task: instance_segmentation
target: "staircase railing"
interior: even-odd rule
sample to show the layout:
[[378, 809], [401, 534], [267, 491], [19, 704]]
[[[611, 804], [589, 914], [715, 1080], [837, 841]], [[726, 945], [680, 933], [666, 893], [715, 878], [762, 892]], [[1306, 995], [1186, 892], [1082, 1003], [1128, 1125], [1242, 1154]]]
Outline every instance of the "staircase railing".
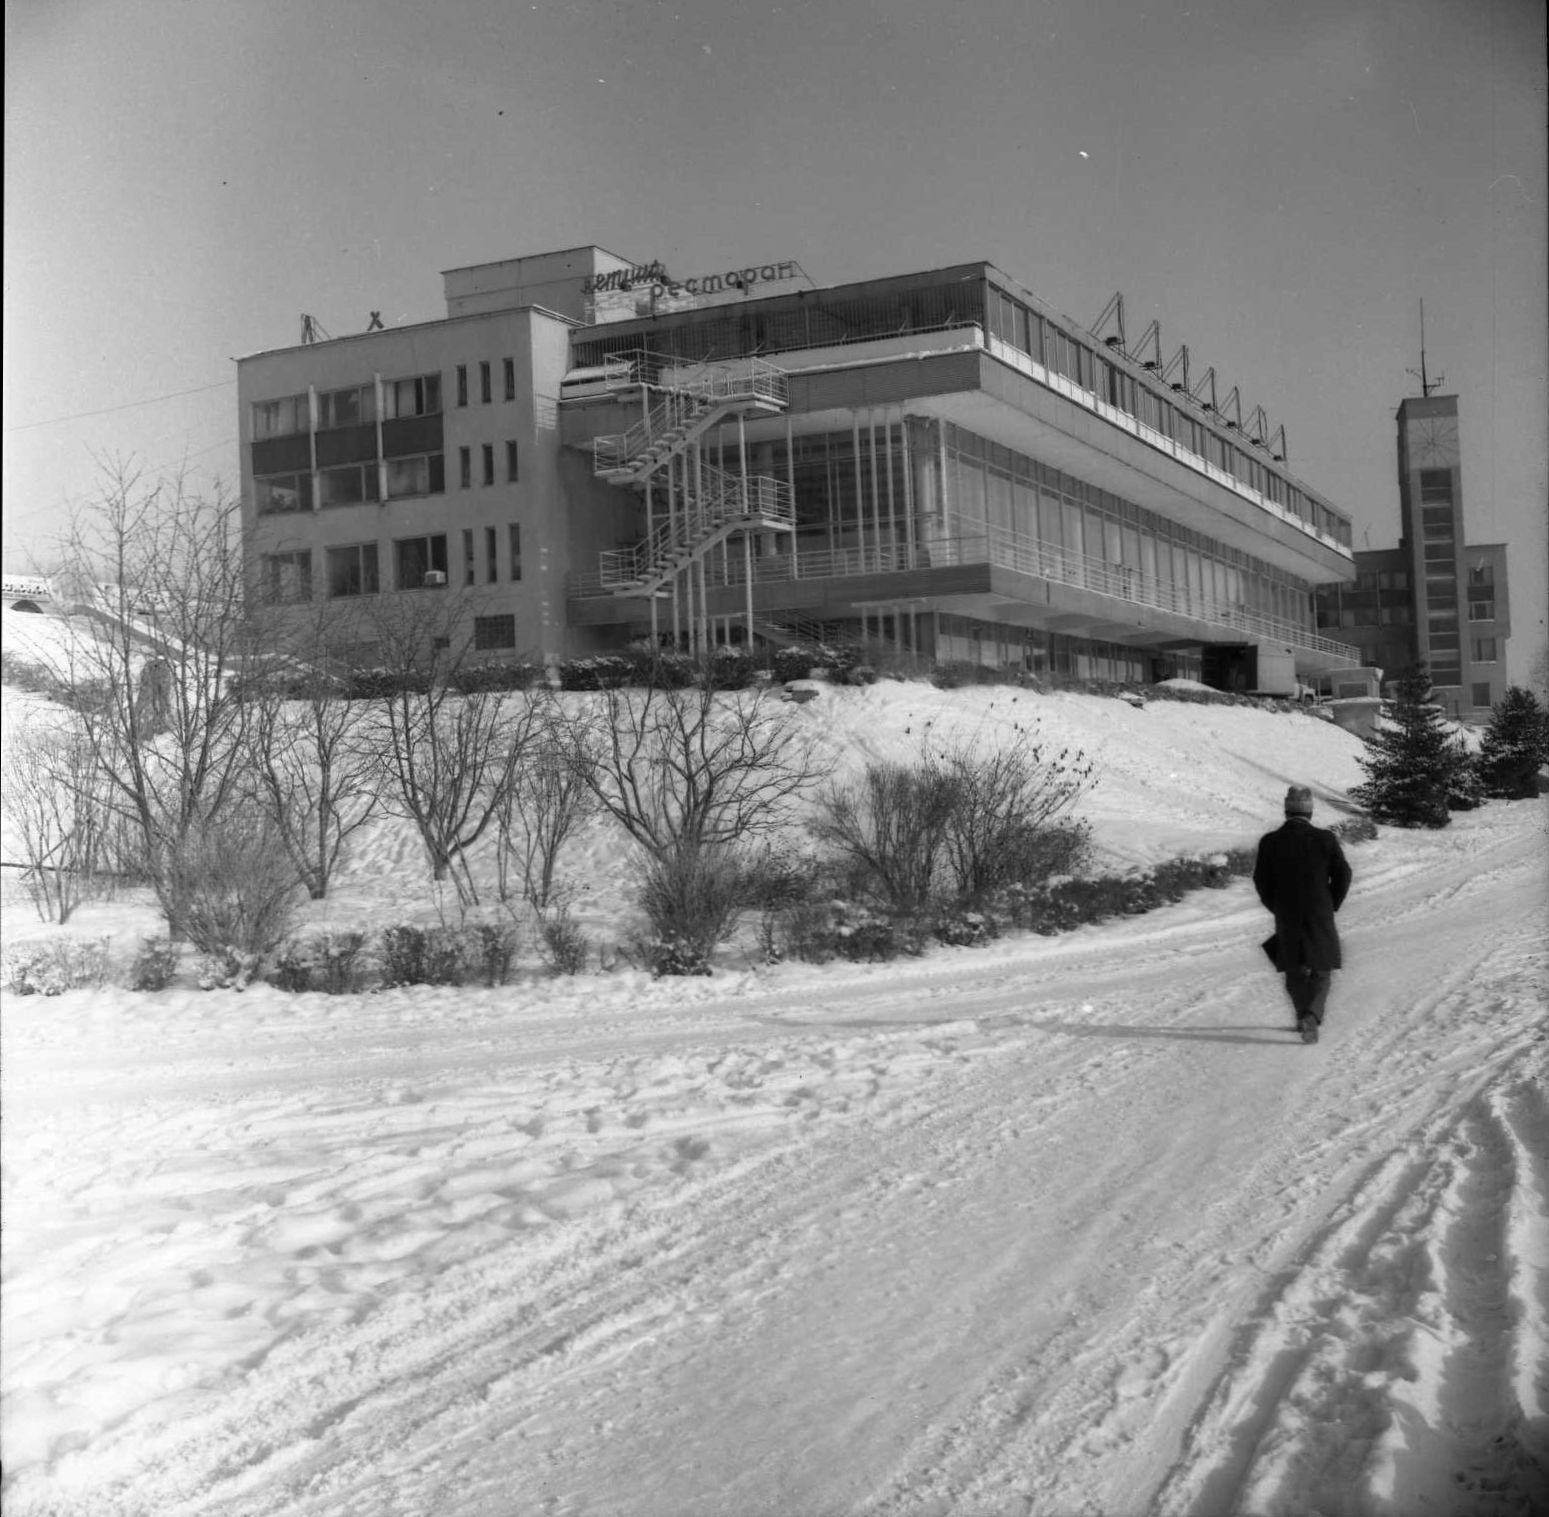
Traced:
[[608, 550], [600, 554], [599, 577], [601, 587], [609, 590], [650, 589], [712, 545], [717, 538], [737, 526], [748, 525], [788, 529], [794, 527], [794, 501], [789, 483], [767, 476], [738, 476], [702, 464], [698, 472], [698, 493], [687, 508], [661, 523], [641, 542], [624, 549]]
[[751, 407], [778, 409], [788, 404], [787, 374], [763, 360], [750, 358], [727, 364], [704, 364], [661, 367], [654, 381], [642, 384], [646, 402], [641, 420], [623, 433], [601, 435], [592, 441], [596, 474], [644, 476], [729, 410]]

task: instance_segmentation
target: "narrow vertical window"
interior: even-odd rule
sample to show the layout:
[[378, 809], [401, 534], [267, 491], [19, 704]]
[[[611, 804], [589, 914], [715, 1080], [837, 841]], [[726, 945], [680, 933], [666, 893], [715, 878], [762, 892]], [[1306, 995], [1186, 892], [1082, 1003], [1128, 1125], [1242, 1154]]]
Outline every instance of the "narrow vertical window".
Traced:
[[493, 525], [485, 528], [486, 550], [487, 578], [490, 583], [495, 583], [498, 579], [498, 537], [497, 530]]
[[506, 401], [514, 401], [516, 397], [515, 361], [510, 357], [503, 359], [504, 397]]
[[492, 403], [492, 385], [491, 366], [488, 361], [481, 361], [479, 365], [480, 377], [481, 399], [484, 404]]
[[471, 449], [467, 446], [461, 446], [459, 450], [459, 468], [460, 486], [465, 489], [470, 488], [472, 480]]
[[517, 482], [519, 474], [518, 444], [516, 440], [507, 440], [506, 445], [506, 465], [508, 482]]
[[474, 534], [472, 529], [463, 529], [462, 535], [463, 545], [464, 573], [464, 584], [472, 586], [475, 582], [475, 559]]
[[492, 444], [483, 444], [482, 448], [483, 482], [486, 486], [495, 484], [494, 448]]
[[513, 581], [518, 581], [522, 578], [520, 524], [511, 522], [508, 529], [509, 549], [509, 578]]
[[461, 407], [468, 406], [468, 373], [466, 365], [457, 365], [456, 372], [457, 404]]

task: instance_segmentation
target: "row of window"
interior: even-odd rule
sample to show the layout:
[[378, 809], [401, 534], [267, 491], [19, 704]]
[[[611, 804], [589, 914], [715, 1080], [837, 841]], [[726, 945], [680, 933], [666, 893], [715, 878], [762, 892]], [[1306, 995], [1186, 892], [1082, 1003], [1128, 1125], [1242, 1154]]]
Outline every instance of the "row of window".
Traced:
[[[329, 391], [305, 392], [252, 404], [253, 436], [257, 440], [312, 431], [326, 431], [367, 424], [377, 421], [438, 414], [442, 411], [441, 384], [439, 372], [402, 378], [374, 381]], [[312, 412], [315, 397], [315, 423]]]
[[[492, 404], [494, 397], [493, 373], [491, 361], [481, 360], [476, 365], [479, 398], [482, 404]], [[470, 405], [470, 370], [468, 364], [457, 365], [455, 372], [456, 402], [460, 408]], [[508, 357], [502, 360], [503, 378], [503, 398], [508, 402], [516, 400], [516, 383], [514, 359]]]
[[[307, 432], [334, 430], [388, 420], [443, 413], [440, 373], [430, 373], [401, 378], [377, 380], [329, 391], [304, 392], [252, 404], [253, 435], [256, 440]], [[494, 375], [491, 361], [478, 361], [475, 372], [478, 397], [483, 404], [494, 403]], [[460, 408], [470, 405], [470, 366], [462, 363], [455, 370], [456, 403]], [[502, 389], [505, 402], [517, 399], [515, 361], [509, 357], [502, 360]]]
[[[496, 482], [496, 451], [493, 444], [485, 443], [480, 446], [481, 481], [484, 486], [493, 486]], [[473, 449], [469, 446], [461, 446], [459, 450], [459, 488], [467, 489], [473, 487]], [[517, 441], [508, 439], [505, 443], [505, 479], [507, 483], [516, 483], [519, 478], [519, 453]]]
[[[512, 583], [522, 580], [521, 524], [509, 523], [503, 536], [498, 526], [462, 529], [460, 575], [462, 584], [498, 583], [503, 576]], [[324, 589], [328, 599], [377, 594], [382, 590], [380, 545], [374, 541], [324, 548]], [[395, 586], [400, 589], [440, 589], [448, 585], [448, 534], [436, 533], [392, 540], [391, 547]], [[263, 555], [261, 563], [262, 587], [268, 600], [277, 604], [302, 603], [313, 599], [313, 551], [306, 548]]]
[[254, 481], [255, 509], [261, 515], [311, 511], [315, 506], [331, 507], [444, 493], [444, 454], [429, 454], [339, 466], [320, 470], [256, 477]]
[[1007, 293], [991, 286], [988, 292], [987, 323], [989, 334], [1127, 415], [1223, 471], [1338, 543], [1351, 545], [1351, 524], [1311, 497], [1249, 451], [1239, 447], [1124, 368]]
[[1202, 601], [1241, 606], [1300, 626], [1311, 626], [1311, 587], [1271, 565], [1100, 488], [947, 423], [946, 439], [947, 497], [958, 534], [988, 527], [1082, 557], [1133, 570], [1155, 585], [1172, 588]]

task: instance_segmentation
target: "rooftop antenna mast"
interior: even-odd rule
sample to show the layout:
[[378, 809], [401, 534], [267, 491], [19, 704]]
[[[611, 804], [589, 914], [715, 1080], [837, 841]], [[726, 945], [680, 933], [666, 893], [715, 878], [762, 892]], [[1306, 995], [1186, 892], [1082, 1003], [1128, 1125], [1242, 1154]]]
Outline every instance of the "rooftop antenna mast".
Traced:
[[1421, 379], [1423, 396], [1428, 398], [1430, 394], [1444, 383], [1445, 375], [1439, 373], [1435, 381], [1429, 380], [1426, 359], [1424, 303], [1422, 298], [1420, 305], [1421, 363], [1419, 371], [1412, 369], [1405, 370], [1410, 374]]

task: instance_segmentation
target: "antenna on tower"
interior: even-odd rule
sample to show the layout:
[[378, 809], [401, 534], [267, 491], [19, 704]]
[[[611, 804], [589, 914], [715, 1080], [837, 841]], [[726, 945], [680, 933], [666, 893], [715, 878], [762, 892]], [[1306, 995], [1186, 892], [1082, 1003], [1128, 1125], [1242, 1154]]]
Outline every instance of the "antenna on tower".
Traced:
[[1407, 369], [1406, 372], [1421, 379], [1423, 396], [1428, 398], [1432, 391], [1440, 388], [1445, 379], [1445, 375], [1439, 373], [1435, 381], [1431, 381], [1428, 376], [1426, 357], [1424, 303], [1422, 298], [1420, 305], [1421, 361], [1420, 370]]

